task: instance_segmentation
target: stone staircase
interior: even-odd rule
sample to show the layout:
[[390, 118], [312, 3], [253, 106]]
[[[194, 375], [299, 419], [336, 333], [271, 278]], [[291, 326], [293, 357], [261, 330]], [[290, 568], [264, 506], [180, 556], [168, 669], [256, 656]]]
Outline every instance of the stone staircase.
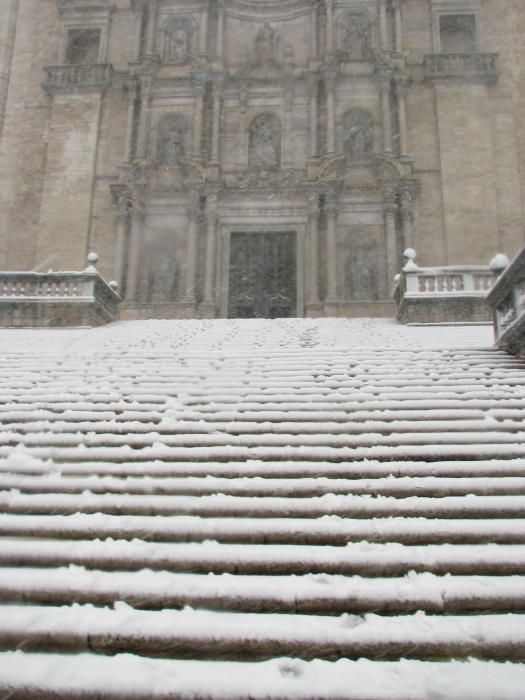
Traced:
[[385, 320], [318, 320], [163, 322], [123, 323], [95, 330], [0, 331], [0, 698], [315, 698], [360, 700], [430, 698], [524, 700], [525, 690], [525, 363], [492, 348], [487, 327], [404, 328]]

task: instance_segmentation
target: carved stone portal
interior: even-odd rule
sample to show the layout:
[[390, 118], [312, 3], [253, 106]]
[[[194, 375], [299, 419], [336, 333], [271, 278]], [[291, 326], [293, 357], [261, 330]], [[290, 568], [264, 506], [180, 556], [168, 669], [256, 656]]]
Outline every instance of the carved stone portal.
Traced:
[[373, 151], [374, 140], [373, 131], [373, 118], [370, 112], [361, 108], [354, 108], [345, 114], [343, 122], [344, 133], [343, 140], [344, 153], [347, 161], [363, 161], [369, 159]]
[[192, 21], [188, 18], [181, 18], [173, 17], [164, 25], [163, 32], [163, 58], [165, 63], [169, 63], [184, 64], [189, 60], [191, 52], [191, 40], [193, 32]]
[[369, 57], [371, 53], [371, 23], [367, 12], [364, 10], [356, 12], [348, 12], [343, 15], [340, 22], [341, 32], [341, 48], [348, 59], [364, 59]]
[[157, 146], [157, 162], [161, 165], [173, 167], [177, 166], [186, 154], [186, 145], [189, 126], [186, 117], [181, 114], [168, 115], [161, 119], [158, 129]]
[[265, 113], [254, 118], [250, 125], [249, 142], [249, 167], [267, 170], [279, 168], [281, 161], [281, 149], [282, 129], [280, 120], [277, 115], [270, 113]]

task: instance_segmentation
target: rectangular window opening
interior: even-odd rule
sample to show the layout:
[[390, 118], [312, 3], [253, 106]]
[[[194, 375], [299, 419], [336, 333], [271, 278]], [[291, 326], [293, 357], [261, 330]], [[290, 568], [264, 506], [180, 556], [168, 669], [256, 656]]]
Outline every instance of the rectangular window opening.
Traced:
[[439, 17], [440, 47], [442, 53], [472, 53], [477, 51], [476, 15], [472, 14], [454, 14], [452, 15], [443, 15]]
[[68, 31], [66, 54], [66, 64], [95, 64], [99, 62], [99, 52], [101, 37], [101, 33], [100, 29], [74, 29]]

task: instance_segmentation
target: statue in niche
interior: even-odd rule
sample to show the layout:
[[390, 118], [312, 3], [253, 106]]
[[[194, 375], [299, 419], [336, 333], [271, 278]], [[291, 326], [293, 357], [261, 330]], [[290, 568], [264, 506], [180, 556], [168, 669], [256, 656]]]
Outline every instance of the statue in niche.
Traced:
[[175, 114], [164, 117], [159, 124], [157, 144], [157, 162], [161, 165], [172, 167], [180, 165], [181, 160], [185, 157], [188, 128], [188, 123], [186, 117], [180, 114]]
[[369, 111], [360, 108], [354, 108], [345, 115], [343, 124], [344, 132], [343, 143], [345, 156], [348, 161], [361, 161], [368, 160], [373, 150], [373, 118]]
[[346, 298], [354, 300], [375, 300], [378, 298], [377, 283], [376, 256], [374, 250], [373, 242], [365, 238], [361, 235], [355, 240], [350, 241], [350, 250], [346, 259], [345, 268]]
[[281, 123], [277, 115], [270, 113], [265, 113], [254, 118], [250, 126], [249, 141], [249, 166], [255, 168], [266, 170], [276, 169], [280, 166], [281, 158]]
[[163, 31], [164, 37], [163, 45], [164, 51], [164, 61], [167, 63], [173, 63], [182, 64], [187, 62], [190, 55], [192, 27], [190, 20], [186, 18], [172, 18], [165, 26]]
[[277, 53], [278, 36], [274, 29], [267, 23], [264, 25], [257, 35], [255, 43], [256, 64], [259, 66], [268, 66], [275, 65], [277, 62], [276, 52]]
[[355, 59], [360, 59], [369, 58], [371, 51], [371, 27], [368, 13], [364, 10], [357, 12], [350, 12], [345, 14], [341, 22], [341, 48], [348, 58]]
[[149, 298], [151, 302], [166, 302], [175, 300], [177, 297], [180, 273], [178, 264], [174, 257], [161, 253], [157, 253], [155, 260], [150, 266], [149, 275]]

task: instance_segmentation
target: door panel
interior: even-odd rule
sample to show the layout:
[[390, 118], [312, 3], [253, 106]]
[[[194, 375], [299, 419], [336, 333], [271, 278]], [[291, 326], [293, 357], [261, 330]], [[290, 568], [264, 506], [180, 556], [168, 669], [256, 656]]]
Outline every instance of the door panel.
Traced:
[[229, 318], [276, 318], [293, 317], [297, 315], [297, 244], [295, 232], [263, 232], [259, 233], [232, 233], [230, 241], [229, 308]]

